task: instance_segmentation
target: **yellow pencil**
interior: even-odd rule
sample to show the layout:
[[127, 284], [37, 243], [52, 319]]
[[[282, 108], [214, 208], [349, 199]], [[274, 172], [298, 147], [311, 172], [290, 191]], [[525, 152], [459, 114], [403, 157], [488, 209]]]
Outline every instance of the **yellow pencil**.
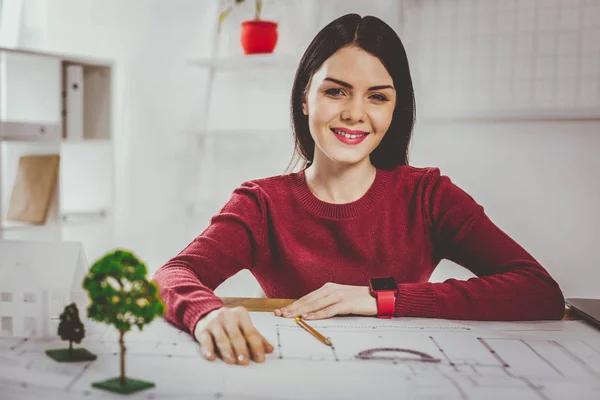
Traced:
[[329, 346], [333, 346], [330, 340], [318, 332], [299, 317], [294, 318], [298, 324], [318, 339], [323, 343]]

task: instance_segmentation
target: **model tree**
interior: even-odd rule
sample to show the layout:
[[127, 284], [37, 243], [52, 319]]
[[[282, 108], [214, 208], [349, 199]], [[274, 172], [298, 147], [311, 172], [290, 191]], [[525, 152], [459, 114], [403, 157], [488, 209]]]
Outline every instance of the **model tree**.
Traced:
[[119, 333], [120, 355], [120, 377], [94, 383], [91, 386], [121, 393], [131, 393], [155, 386], [153, 383], [135, 379], [127, 378], [125, 372], [125, 357], [126, 349], [123, 336], [135, 326], [140, 330], [157, 316], [164, 315], [164, 305], [159, 296], [156, 284], [146, 279], [147, 268], [135, 255], [128, 251], [122, 250], [117, 250], [107, 254], [93, 264], [83, 282], [83, 287], [89, 294], [91, 302], [87, 310], [89, 318], [114, 326]]
[[64, 312], [60, 314], [60, 323], [58, 327], [58, 335], [64, 340], [69, 341], [69, 349], [63, 349], [47, 350], [46, 354], [57, 361], [62, 362], [71, 362], [95, 360], [97, 356], [82, 348], [77, 349], [73, 349], [73, 342], [79, 344], [85, 335], [85, 329], [79, 317], [79, 311], [76, 303], [65, 306]]

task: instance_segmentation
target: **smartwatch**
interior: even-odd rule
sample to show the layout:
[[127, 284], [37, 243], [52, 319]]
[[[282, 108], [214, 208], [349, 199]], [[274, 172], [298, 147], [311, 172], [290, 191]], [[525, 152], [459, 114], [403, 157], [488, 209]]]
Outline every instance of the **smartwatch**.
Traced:
[[370, 278], [369, 287], [371, 295], [377, 299], [377, 318], [392, 318], [394, 315], [396, 297], [398, 293], [398, 288], [394, 278], [392, 277], [374, 277]]

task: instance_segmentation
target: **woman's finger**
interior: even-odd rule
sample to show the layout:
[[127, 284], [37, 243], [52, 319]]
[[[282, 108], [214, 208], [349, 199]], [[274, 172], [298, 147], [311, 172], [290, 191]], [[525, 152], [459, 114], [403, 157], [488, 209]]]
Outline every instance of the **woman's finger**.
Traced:
[[243, 332], [246, 338], [247, 343], [253, 360], [260, 363], [264, 362], [265, 358], [266, 349], [264, 347], [264, 343], [260, 335], [256, 329], [252, 328], [251, 329], [247, 329]]
[[207, 360], [211, 361], [215, 360], [216, 356], [214, 346], [213, 339], [211, 335], [208, 331], [204, 330], [199, 333], [197, 339], [199, 343], [201, 351], [203, 355]]
[[305, 314], [313, 313], [336, 304], [340, 301], [340, 293], [335, 292], [324, 296], [326, 297], [319, 298], [312, 302], [302, 306], [292, 311], [291, 317], [295, 317], [300, 316], [304, 317]]
[[253, 324], [249, 314], [246, 312], [240, 315], [240, 326], [242, 333], [245, 337], [251, 352], [252, 357], [255, 362], [264, 362], [265, 358], [265, 354], [266, 350], [264, 342], [264, 337], [258, 332]]
[[307, 302], [314, 301], [314, 299], [318, 298], [323, 296], [323, 293], [330, 289], [331, 285], [330, 283], [326, 283], [320, 288], [307, 294], [299, 299], [290, 304], [289, 305], [275, 311], [275, 315], [283, 315], [284, 317], [291, 316], [291, 311], [301, 305]]
[[215, 324], [211, 329], [211, 334], [213, 338], [215, 345], [224, 361], [229, 364], [235, 364], [236, 362], [234, 357], [234, 353], [231, 344], [230, 339], [221, 325], [222, 324]]
[[[256, 335], [256, 336], [260, 342], [258, 347], [254, 346], [249, 340], [251, 350], [256, 348], [260, 349], [265, 353], [271, 353], [274, 351], [274, 347], [255, 327], [251, 320], [250, 315], [246, 312], [242, 319], [241, 328], [246, 337]], [[257, 352], [252, 352], [254, 356]]]
[[305, 319], [309, 320], [323, 319], [330, 318], [340, 313], [340, 307], [339, 302], [328, 307], [322, 309], [316, 312], [312, 312], [307, 314], [302, 317]]
[[274, 350], [274, 346], [265, 338], [261, 335], [263, 341], [263, 345], [267, 353], [272, 353]]
[[[330, 288], [333, 286], [329, 284], [324, 284], [321, 288], [314, 291], [302, 297], [296, 301], [289, 305], [282, 308], [279, 314], [285, 317], [294, 317], [301, 314], [297, 313], [299, 309], [307, 309], [315, 308], [315, 303], [326, 296], [330, 293]], [[275, 315], [278, 315], [277, 311]]]
[[229, 338], [230, 342], [235, 354], [236, 362], [241, 365], [245, 365], [249, 364], [250, 360], [248, 349], [248, 344], [246, 338], [243, 336], [239, 326], [240, 320], [238, 316], [231, 313], [225, 317], [225, 320], [223, 324], [225, 332]]

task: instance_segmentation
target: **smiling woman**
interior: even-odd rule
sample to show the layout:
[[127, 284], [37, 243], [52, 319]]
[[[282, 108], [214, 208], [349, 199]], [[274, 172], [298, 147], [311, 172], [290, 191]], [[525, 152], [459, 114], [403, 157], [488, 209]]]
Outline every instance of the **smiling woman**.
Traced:
[[[296, 142], [296, 152], [305, 162], [303, 167], [309, 166], [321, 157], [321, 153], [327, 154], [327, 150], [344, 152], [345, 148], [327, 146], [329, 136], [321, 134], [337, 128], [351, 135], [358, 130], [370, 135], [359, 148], [351, 148], [354, 154], [349, 161], [371, 162], [375, 167], [389, 169], [408, 162], [408, 148], [415, 120], [415, 103], [411, 75], [404, 47], [396, 33], [378, 18], [367, 16], [357, 22], [356, 15], [350, 15], [338, 19], [322, 30], [309, 46], [300, 62], [292, 90], [291, 112]], [[336, 162], [332, 154], [329, 161]], [[340, 40], [331, 40], [338, 35]]]
[[[326, 163], [370, 164], [369, 156], [383, 139], [392, 121], [396, 98], [392, 77], [378, 58], [356, 46], [350, 46], [341, 49], [324, 62], [313, 76], [303, 98], [302, 111], [309, 119], [309, 132], [316, 145], [311, 162]], [[340, 146], [339, 141], [349, 146]], [[372, 83], [384, 83], [379, 86]]]
[[[207, 359], [223, 358], [227, 363], [246, 365], [252, 360], [262, 363], [274, 347], [256, 330], [245, 307], [228, 308], [212, 291], [225, 280], [244, 268], [252, 271], [267, 297], [300, 299], [275, 311], [278, 317], [316, 319], [348, 314], [382, 317], [419, 317], [480, 320], [516, 320], [561, 319], [565, 310], [561, 288], [533, 257], [489, 219], [482, 206], [434, 167], [422, 168], [408, 166], [408, 149], [415, 121], [415, 100], [406, 52], [398, 35], [379, 18], [349, 14], [334, 20], [316, 35], [298, 65], [291, 96], [291, 113], [295, 142], [295, 154], [304, 162], [300, 171], [242, 183], [204, 231], [155, 273], [155, 277], [167, 308], [165, 317], [197, 339]], [[467, 281], [451, 279], [441, 283], [427, 282], [441, 259], [449, 259], [478, 275]]]

